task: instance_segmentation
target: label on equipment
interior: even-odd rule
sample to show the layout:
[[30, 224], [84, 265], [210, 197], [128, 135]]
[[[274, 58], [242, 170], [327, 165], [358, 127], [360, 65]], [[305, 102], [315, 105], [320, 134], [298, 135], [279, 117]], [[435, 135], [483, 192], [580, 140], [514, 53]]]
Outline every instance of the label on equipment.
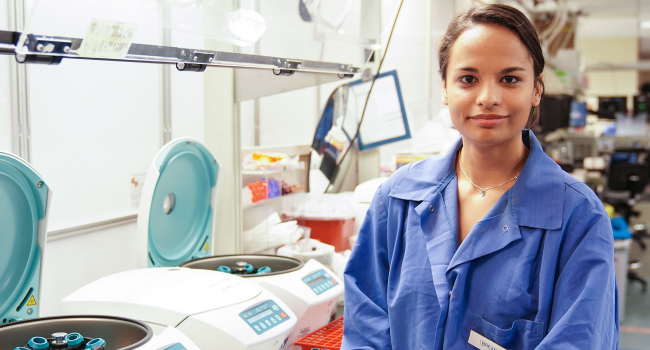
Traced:
[[26, 306], [36, 306], [37, 304], [35, 300], [34, 295], [31, 295]]
[[89, 27], [77, 52], [81, 56], [99, 58], [108, 58], [121, 59], [126, 57], [132, 43], [135, 32], [137, 28], [137, 24], [112, 21], [107, 20], [93, 19]]
[[472, 330], [469, 339], [468, 344], [472, 345], [478, 349], [485, 350], [507, 350], [490, 340], [486, 338]]
[[146, 177], [146, 173], [139, 173], [141, 174], [136, 174], [132, 176], [130, 183], [131, 189], [131, 200], [132, 208], [139, 208], [140, 200], [144, 183]]

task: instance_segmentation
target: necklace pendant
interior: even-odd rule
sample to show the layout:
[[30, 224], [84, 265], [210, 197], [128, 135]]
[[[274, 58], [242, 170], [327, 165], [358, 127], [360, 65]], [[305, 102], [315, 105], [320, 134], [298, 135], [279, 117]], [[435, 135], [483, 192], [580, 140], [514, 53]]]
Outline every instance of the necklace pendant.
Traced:
[[486, 191], [482, 190], [479, 195], [480, 197], [484, 197], [485, 196], [485, 192]]

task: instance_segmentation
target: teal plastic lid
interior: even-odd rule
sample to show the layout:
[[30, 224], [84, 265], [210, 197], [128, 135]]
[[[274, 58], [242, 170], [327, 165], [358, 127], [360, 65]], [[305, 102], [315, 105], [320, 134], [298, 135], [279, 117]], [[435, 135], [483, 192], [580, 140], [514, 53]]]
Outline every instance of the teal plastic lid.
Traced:
[[76, 346], [82, 343], [84, 339], [82, 335], [78, 333], [71, 333], [67, 335], [66, 335], [65, 339], [67, 342], [69, 347], [70, 346]]
[[85, 349], [89, 349], [92, 350], [97, 349], [101, 347], [106, 345], [106, 343], [104, 339], [100, 338], [95, 338], [87, 343]]
[[46, 338], [40, 337], [34, 337], [29, 340], [28, 345], [33, 349], [39, 350], [48, 349], [49, 347], [49, 343]]
[[148, 251], [152, 266], [177, 266], [196, 257], [203, 251], [207, 252], [206, 248], [210, 241], [213, 220], [212, 193], [217, 183], [219, 164], [204, 145], [193, 139], [180, 139], [166, 145], [155, 162], [160, 173], [152, 199], [148, 227]]
[[38, 173], [25, 161], [11, 154], [0, 152], [0, 222], [2, 226], [0, 233], [0, 241], [6, 244], [0, 244], [0, 298], [0, 323], [5, 317], [16, 318], [16, 309], [21, 310], [27, 300], [23, 300], [38, 289], [38, 285], [33, 285], [36, 272], [40, 271], [40, 250], [38, 246], [38, 237], [39, 221], [45, 217], [48, 190], [46, 185]]

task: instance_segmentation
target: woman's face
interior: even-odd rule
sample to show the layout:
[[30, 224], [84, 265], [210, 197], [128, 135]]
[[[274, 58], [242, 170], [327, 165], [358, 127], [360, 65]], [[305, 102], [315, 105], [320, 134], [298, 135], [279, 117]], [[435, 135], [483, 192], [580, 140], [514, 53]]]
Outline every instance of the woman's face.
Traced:
[[447, 70], [447, 77], [443, 84], [443, 100], [449, 107], [452, 122], [457, 130], [462, 134], [465, 141], [488, 145], [498, 144], [520, 136], [522, 130], [526, 125], [532, 107], [539, 105], [541, 94], [541, 84], [535, 82], [532, 58], [518, 36], [505, 27], [493, 25], [477, 25], [461, 34], [451, 47]]

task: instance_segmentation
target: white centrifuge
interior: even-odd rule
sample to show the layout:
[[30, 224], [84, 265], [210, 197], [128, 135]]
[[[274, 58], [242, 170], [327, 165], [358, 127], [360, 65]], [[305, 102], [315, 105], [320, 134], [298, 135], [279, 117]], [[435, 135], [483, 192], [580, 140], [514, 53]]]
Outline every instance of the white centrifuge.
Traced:
[[[38, 349], [58, 349], [62, 350], [73, 349], [118, 349], [123, 350], [142, 349], [152, 339], [153, 335], [151, 328], [140, 322], [123, 318], [100, 316], [67, 316], [63, 317], [48, 317], [10, 323], [0, 326], [0, 349], [15, 349], [19, 350]], [[175, 344], [168, 344], [170, 349]], [[180, 350], [184, 348], [175, 347]]]
[[217, 196], [217, 183], [220, 165], [204, 145], [196, 139], [188, 138], [180, 138], [167, 143], [157, 154], [148, 171], [141, 196], [137, 224], [137, 237], [138, 251], [143, 252], [137, 256], [138, 268], [177, 266], [189, 260], [209, 256], [211, 252], [211, 243]]
[[292, 349], [295, 341], [315, 331], [331, 322], [335, 315], [339, 298], [343, 292], [343, 285], [336, 275], [319, 262], [312, 259], [305, 263], [290, 257], [262, 255], [232, 255], [230, 256], [219, 256], [200, 259], [188, 262], [181, 266], [190, 268], [217, 271], [228, 272], [239, 275], [258, 284], [265, 289], [273, 293], [286, 303], [297, 317], [297, 323], [288, 342], [288, 349]]
[[102, 316], [76, 315], [39, 318], [0, 325], [0, 349], [30, 350], [45, 349], [68, 350], [102, 350], [106, 349], [117, 350], [200, 350], [188, 338], [173, 328], [168, 328], [159, 336], [154, 335], [152, 329], [146, 324], [135, 320], [120, 317]]
[[[137, 321], [121, 318], [98, 316], [78, 316], [38, 318], [41, 295], [40, 285], [49, 203], [52, 197], [51, 191], [40, 175], [26, 162], [18, 157], [7, 153], [0, 152], [0, 222], [2, 226], [0, 235], [0, 265], [0, 337], [0, 349], [40, 349], [55, 348], [60, 350], [81, 349], [151, 350], [157, 349], [174, 350], [198, 350], [198, 348], [182, 335], [166, 330], [163, 337], [154, 338], [151, 328]], [[83, 314], [88, 314], [88, 310], [83, 310]]]
[[48, 204], [51, 199], [51, 192], [48, 186], [32, 166], [20, 158], [8, 153], [0, 152], [0, 222], [2, 227], [0, 231], [0, 296], [0, 324], [35, 318], [39, 314], [40, 296], [40, 285], [44, 247], [46, 238], [46, 226], [48, 210]]
[[284, 348], [297, 320], [295, 315], [280, 298], [258, 285], [238, 276], [202, 270], [175, 267], [171, 268], [147, 268], [119, 273], [102, 278], [74, 292], [63, 300], [62, 305], [65, 314], [88, 313], [126, 317], [146, 322], [156, 333], [168, 326], [172, 326], [184, 334], [202, 350], [279, 350]]
[[298, 326], [289, 341], [290, 346], [297, 339], [327, 324], [336, 310], [337, 300], [343, 292], [342, 282], [328, 269], [315, 260], [304, 264], [297, 260], [283, 257], [243, 255], [214, 257], [201, 259], [210, 255], [211, 231], [214, 225], [214, 213], [216, 205], [216, 187], [220, 165], [205, 147], [195, 139], [178, 139], [164, 146], [154, 160], [148, 172], [140, 202], [137, 232], [139, 267], [167, 267], [178, 266], [189, 261], [185, 266], [191, 268], [197, 268], [217, 271], [220, 265], [229, 265], [234, 268], [236, 263], [241, 262], [259, 267], [268, 266], [272, 272], [265, 274], [243, 275], [280, 298], [297, 316]]

